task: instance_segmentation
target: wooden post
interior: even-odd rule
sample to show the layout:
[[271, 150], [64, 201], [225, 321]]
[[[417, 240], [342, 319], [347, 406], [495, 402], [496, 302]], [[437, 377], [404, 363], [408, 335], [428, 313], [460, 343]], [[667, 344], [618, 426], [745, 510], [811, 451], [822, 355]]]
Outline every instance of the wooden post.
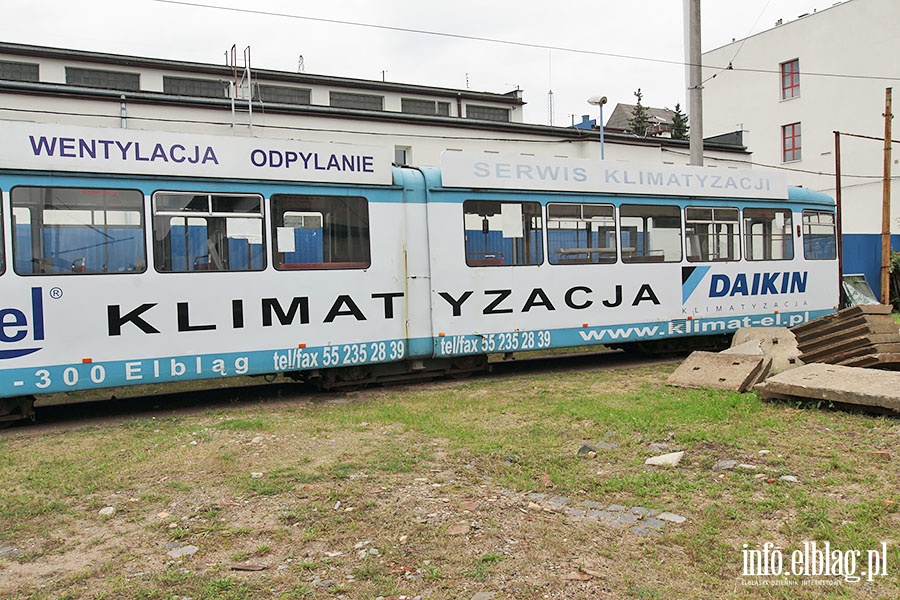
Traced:
[[891, 229], [890, 217], [891, 183], [891, 156], [892, 116], [892, 88], [886, 88], [885, 92], [884, 157], [882, 222], [881, 290], [881, 304], [890, 305], [890, 255], [891, 245], [890, 241]]

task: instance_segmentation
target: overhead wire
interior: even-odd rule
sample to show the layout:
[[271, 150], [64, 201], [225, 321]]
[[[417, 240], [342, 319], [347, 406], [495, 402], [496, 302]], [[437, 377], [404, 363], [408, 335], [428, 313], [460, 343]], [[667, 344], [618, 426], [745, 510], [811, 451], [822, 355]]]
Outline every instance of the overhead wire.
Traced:
[[[310, 21], [314, 22], [359, 27], [380, 30], [490, 43], [526, 48], [548, 50], [603, 57], [671, 65], [683, 67], [692, 65], [682, 60], [655, 58], [531, 42], [526, 42], [481, 36], [423, 29], [361, 22], [342, 19], [335, 19], [255, 9], [232, 7], [200, 2], [189, 2], [185, 0], [148, 0], [157, 3], [272, 17]], [[848, 73], [804, 72], [804, 77], [831, 77], [853, 79], [888, 81], [900, 81], [900, 77], [885, 75], [871, 75]], [[779, 70], [743, 67], [703, 65], [708, 68], [754, 73], [781, 74]]]

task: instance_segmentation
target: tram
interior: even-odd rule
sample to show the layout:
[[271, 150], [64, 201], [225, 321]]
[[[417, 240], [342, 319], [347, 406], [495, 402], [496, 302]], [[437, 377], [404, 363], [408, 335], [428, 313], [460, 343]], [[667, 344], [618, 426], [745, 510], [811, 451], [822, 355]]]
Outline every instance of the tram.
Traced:
[[483, 369], [489, 354], [602, 344], [691, 345], [744, 327], [797, 325], [835, 311], [839, 302], [834, 200], [824, 194], [787, 186], [777, 172], [447, 151], [438, 167], [394, 167], [389, 149], [280, 139], [206, 135], [2, 121], [0, 129], [0, 419], [33, 418], [35, 399], [49, 393], [141, 384], [273, 374], [332, 386]]

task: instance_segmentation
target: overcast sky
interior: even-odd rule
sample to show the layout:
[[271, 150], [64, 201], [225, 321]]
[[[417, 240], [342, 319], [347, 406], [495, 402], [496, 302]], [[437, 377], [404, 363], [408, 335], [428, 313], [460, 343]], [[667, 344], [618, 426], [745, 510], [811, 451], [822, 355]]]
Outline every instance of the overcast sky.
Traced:
[[[525, 97], [525, 122], [549, 124], [548, 91], [553, 90], [553, 124], [566, 126], [597, 110], [586, 99], [600, 93], [610, 99], [603, 116], [607, 119], [616, 103], [635, 103], [634, 91], [641, 87], [644, 105], [673, 108], [678, 102], [686, 112], [682, 0], [553, 0], [544, 2], [500, 0], [333, 0], [327, 3], [281, 0], [84, 0], [25, 0], [7, 3], [0, 21], [0, 37], [3, 41], [224, 65], [226, 52], [236, 44], [242, 65], [244, 48], [250, 47], [253, 68], [297, 72], [301, 54], [307, 73], [504, 93], [520, 87]], [[709, 50], [773, 27], [778, 18], [788, 22], [801, 15], [833, 6], [835, 0], [702, 0], [703, 50]], [[334, 21], [378, 26], [368, 27]]]

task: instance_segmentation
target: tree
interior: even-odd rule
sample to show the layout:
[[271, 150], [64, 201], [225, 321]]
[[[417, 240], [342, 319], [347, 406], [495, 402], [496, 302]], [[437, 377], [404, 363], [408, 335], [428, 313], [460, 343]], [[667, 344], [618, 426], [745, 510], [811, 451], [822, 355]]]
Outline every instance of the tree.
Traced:
[[645, 137], [648, 133], [650, 122], [649, 114], [647, 108], [642, 105], [642, 94], [640, 88], [633, 94], [637, 97], [637, 102], [628, 121], [629, 126], [634, 134], [640, 137]]
[[680, 102], [675, 105], [675, 110], [672, 119], [672, 139], [685, 140], [689, 139], [689, 131], [690, 127], [688, 123], [689, 117], [681, 112]]

